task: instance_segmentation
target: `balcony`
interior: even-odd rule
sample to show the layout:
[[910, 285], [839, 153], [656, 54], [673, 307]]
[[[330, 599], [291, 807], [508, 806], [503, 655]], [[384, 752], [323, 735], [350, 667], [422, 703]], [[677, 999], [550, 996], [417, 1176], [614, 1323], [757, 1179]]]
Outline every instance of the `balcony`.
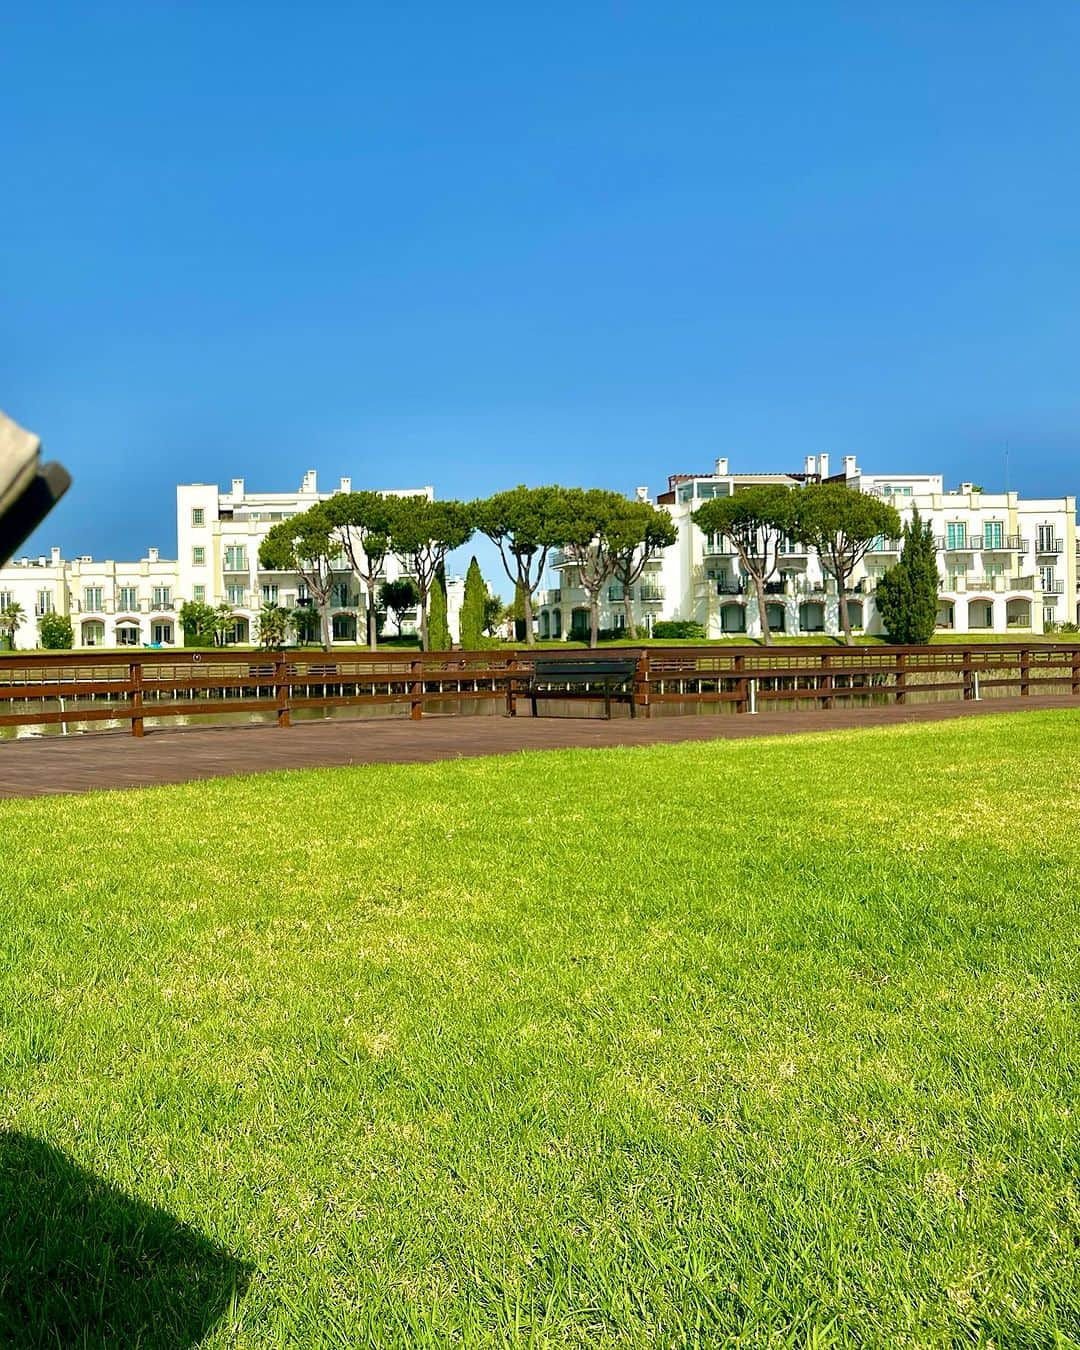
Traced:
[[728, 539], [714, 539], [706, 538], [703, 548], [703, 557], [728, 557], [735, 556], [736, 550], [733, 544]]
[[935, 536], [934, 541], [935, 549], [940, 552], [957, 553], [970, 553], [981, 549], [982, 539], [978, 534], [973, 536], [961, 538], [945, 536]]
[[981, 544], [983, 552], [1026, 552], [1028, 545], [1027, 541], [1021, 536], [1017, 535], [1000, 536], [996, 537], [984, 533]]
[[639, 591], [639, 600], [643, 603], [661, 603], [665, 598], [665, 591], [663, 587], [652, 586], [648, 587], [642, 586]]
[[720, 595], [737, 596], [743, 596], [743, 588], [741, 584], [731, 579], [724, 578], [720, 578], [715, 581], [716, 594]]
[[1064, 595], [1065, 584], [1063, 580], [1043, 581], [1039, 587], [1044, 595]]
[[1035, 552], [1039, 555], [1059, 555], [1063, 552], [1064, 546], [1064, 541], [1060, 538], [1039, 537], [1036, 541]]
[[1037, 587], [1037, 578], [1034, 576], [1014, 576], [1008, 578], [1008, 589], [1011, 591], [1034, 591]]
[[898, 539], [890, 539], [878, 538], [873, 541], [868, 549], [868, 553], [873, 554], [899, 554], [902, 550], [902, 541]]

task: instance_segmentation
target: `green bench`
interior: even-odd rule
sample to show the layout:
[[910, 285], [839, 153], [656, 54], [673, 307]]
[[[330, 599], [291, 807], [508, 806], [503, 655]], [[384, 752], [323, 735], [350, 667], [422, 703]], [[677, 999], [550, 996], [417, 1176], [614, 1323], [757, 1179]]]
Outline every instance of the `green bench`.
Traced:
[[554, 658], [537, 657], [523, 692], [530, 698], [533, 718], [538, 716], [538, 699], [592, 699], [603, 698], [606, 718], [611, 719], [612, 700], [629, 702], [631, 718], [637, 716], [633, 685], [637, 663], [636, 657], [576, 657]]

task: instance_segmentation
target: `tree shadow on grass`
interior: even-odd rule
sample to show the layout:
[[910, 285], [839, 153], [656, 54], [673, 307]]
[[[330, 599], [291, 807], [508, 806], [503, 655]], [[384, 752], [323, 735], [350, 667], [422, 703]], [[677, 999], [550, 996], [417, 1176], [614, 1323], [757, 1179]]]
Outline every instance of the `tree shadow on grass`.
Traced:
[[48, 1144], [20, 1133], [0, 1133], [0, 1347], [35, 1347], [138, 1347], [142, 1350], [179, 1350], [197, 1345], [248, 1285], [251, 1268], [162, 1210], [155, 1209], [90, 1174]]

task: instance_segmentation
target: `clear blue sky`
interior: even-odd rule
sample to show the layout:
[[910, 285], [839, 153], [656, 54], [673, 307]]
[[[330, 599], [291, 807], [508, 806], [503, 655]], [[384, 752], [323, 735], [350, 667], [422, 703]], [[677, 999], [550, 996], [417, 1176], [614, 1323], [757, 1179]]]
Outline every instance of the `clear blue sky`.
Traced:
[[938, 471], [1000, 487], [1009, 444], [1012, 486], [1029, 492], [1080, 493], [1080, 179], [1077, 174], [1080, 10], [1074, 3], [698, 4], [195, 3], [49, 4], [5, 7], [0, 113], [5, 195], [0, 256], [0, 405], [40, 433], [77, 476], [72, 493], [32, 544], [119, 558], [174, 545], [174, 483], [243, 476], [259, 487], [296, 486], [307, 467], [373, 487], [433, 483], [441, 496], [474, 496], [524, 480], [659, 489], [669, 472], [705, 468], [721, 453], [745, 470], [797, 466], [807, 452], [856, 453], [867, 468]]

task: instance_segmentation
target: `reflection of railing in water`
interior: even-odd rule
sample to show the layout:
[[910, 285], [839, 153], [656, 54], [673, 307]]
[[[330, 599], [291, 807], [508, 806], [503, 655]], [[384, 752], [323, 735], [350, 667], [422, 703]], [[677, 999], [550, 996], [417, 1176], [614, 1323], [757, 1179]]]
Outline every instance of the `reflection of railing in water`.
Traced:
[[[296, 715], [407, 711], [414, 720], [427, 712], [451, 713], [514, 710], [533, 670], [533, 650], [407, 654], [393, 651], [336, 656], [332, 653], [103, 653], [97, 654], [19, 653], [0, 659], [0, 731], [21, 726], [128, 725], [137, 737], [148, 721], [228, 718], [243, 714], [288, 725]], [[925, 647], [658, 647], [620, 650], [635, 657], [634, 700], [643, 715], [703, 710], [745, 712], [754, 707], [819, 706], [977, 698], [1045, 691], [1080, 695], [1080, 644], [1016, 642]], [[561, 654], [546, 648], [543, 658], [559, 660]], [[566, 659], [580, 659], [581, 653], [567, 650]]]

